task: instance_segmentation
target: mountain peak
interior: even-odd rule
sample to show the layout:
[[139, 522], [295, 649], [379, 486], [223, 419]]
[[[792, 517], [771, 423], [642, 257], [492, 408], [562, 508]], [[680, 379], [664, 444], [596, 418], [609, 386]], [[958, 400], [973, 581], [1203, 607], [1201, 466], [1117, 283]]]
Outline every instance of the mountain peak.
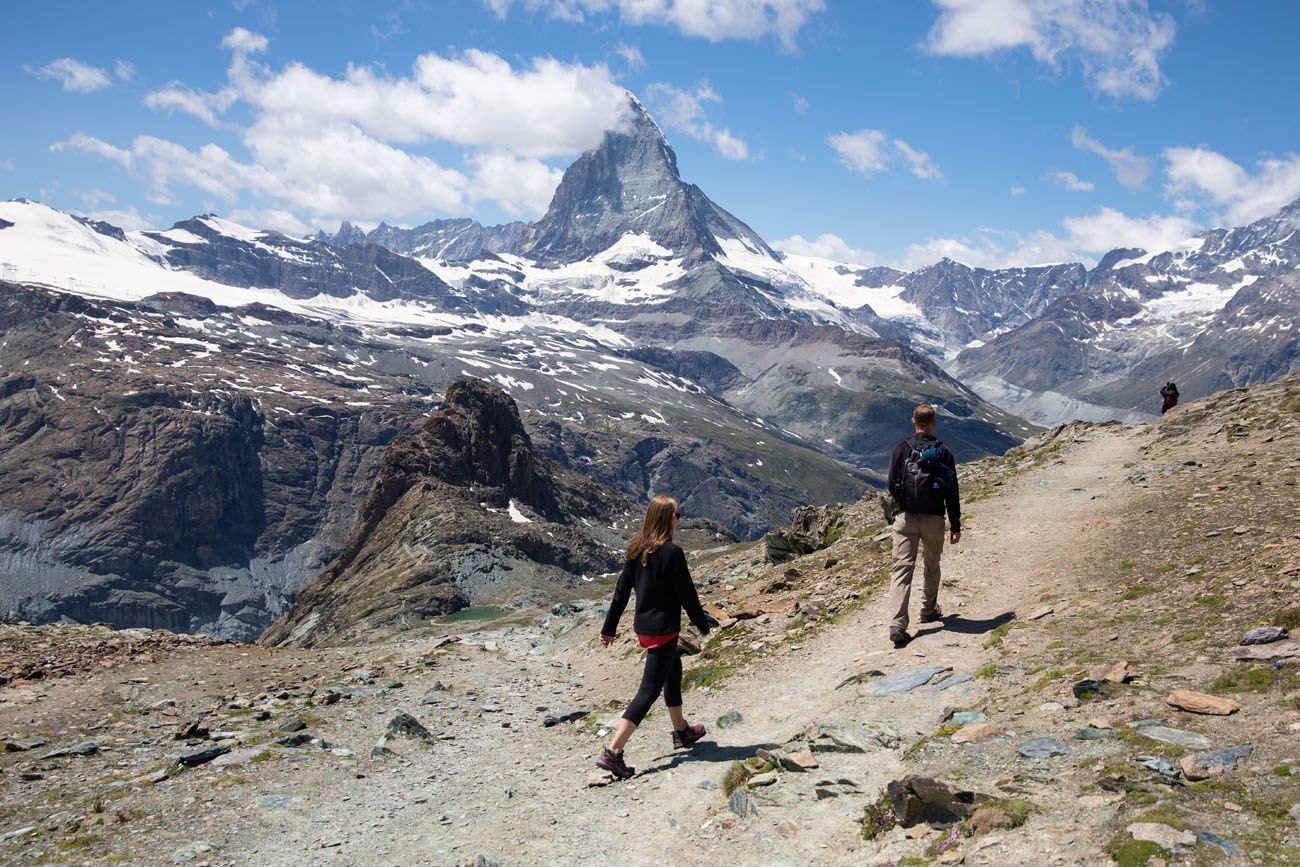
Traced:
[[772, 254], [769, 247], [750, 228], [711, 201], [699, 188], [681, 180], [675, 153], [661, 129], [640, 101], [629, 93], [629, 110], [622, 127], [608, 130], [599, 146], [583, 154], [564, 174], [545, 216], [532, 226], [531, 239], [522, 251], [540, 260], [559, 263], [581, 260], [606, 250], [628, 234], [643, 235], [680, 255], [723, 253], [718, 239], [739, 238]]

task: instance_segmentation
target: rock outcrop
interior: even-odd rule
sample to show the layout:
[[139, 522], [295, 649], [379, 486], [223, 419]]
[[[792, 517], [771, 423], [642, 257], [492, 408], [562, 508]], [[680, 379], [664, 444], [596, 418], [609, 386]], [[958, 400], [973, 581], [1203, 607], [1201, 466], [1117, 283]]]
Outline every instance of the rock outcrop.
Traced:
[[263, 635], [262, 643], [313, 647], [367, 639], [420, 625], [425, 620], [475, 604], [551, 600], [555, 593], [588, 577], [613, 570], [619, 561], [613, 520], [628, 513], [631, 501], [565, 469], [535, 451], [512, 398], [480, 380], [465, 378], [451, 383], [442, 407], [429, 417], [418, 434], [399, 438], [389, 447], [351, 537], [336, 560], [299, 595], [292, 609]]

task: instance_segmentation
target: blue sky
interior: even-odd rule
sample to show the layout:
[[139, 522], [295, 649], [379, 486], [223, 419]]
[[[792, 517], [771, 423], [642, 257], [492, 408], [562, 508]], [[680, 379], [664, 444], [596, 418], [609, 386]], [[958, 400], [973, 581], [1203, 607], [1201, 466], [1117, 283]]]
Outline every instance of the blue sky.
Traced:
[[682, 174], [780, 248], [873, 264], [923, 265], [945, 255], [983, 266], [1095, 258], [1114, 245], [1169, 246], [1204, 226], [1248, 223], [1300, 195], [1300, 101], [1290, 60], [1300, 25], [1300, 4], [1195, 0], [446, 0], [278, 2], [272, 0], [107, 4], [52, 2], [7, 4], [0, 13], [0, 110], [0, 198], [24, 196], [128, 226], [162, 226], [210, 210], [252, 225], [303, 233], [348, 219], [365, 224], [470, 215], [488, 223], [539, 216], [563, 168], [620, 118], [620, 93], [629, 88], [647, 104], [674, 144]]

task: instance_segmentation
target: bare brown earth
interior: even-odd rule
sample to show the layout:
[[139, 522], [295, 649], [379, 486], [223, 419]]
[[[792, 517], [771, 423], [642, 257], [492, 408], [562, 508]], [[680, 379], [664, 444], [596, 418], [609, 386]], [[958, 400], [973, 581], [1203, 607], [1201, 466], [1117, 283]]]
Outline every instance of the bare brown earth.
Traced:
[[[688, 753], [669, 750], [666, 716], [654, 713], [627, 749], [638, 774], [630, 782], [587, 788], [605, 729], [635, 688], [640, 659], [629, 637], [605, 652], [595, 644], [598, 608], [490, 624], [445, 643], [427, 633], [388, 645], [304, 651], [247, 646], [183, 647], [145, 659], [118, 656], [35, 682], [0, 688], [0, 739], [40, 736], [46, 745], [0, 755], [0, 834], [33, 829], [0, 843], [0, 863], [461, 864], [481, 858], [502, 864], [1110, 864], [1300, 864], [1300, 711], [1297, 657], [1241, 662], [1227, 655], [1247, 628], [1270, 623], [1300, 627], [1300, 502], [1296, 495], [1300, 378], [1182, 406], [1151, 427], [1078, 425], [1049, 433], [1002, 458], [963, 466], [966, 534], [945, 556], [944, 627], [924, 626], [912, 646], [895, 652], [886, 640], [882, 519], [870, 501], [846, 509], [847, 531], [830, 548], [783, 566], [765, 566], [759, 545], [698, 553], [692, 567], [707, 603], [736, 620], [688, 663], [687, 715], [711, 728], [707, 740]], [[998, 798], [1003, 827], [989, 827], [989, 811], [951, 829], [869, 821], [874, 839], [863, 839], [863, 820], [888, 782], [915, 773]], [[816, 769], [779, 771], [769, 786], [740, 764], [760, 748], [784, 744], [814, 723], [863, 743], [864, 753], [818, 752]], [[1185, 756], [1239, 744], [1254, 748], [1237, 769], [1198, 783], [1163, 776], [1136, 761], [1161, 758], [1178, 770]], [[872, 692], [885, 676], [928, 666], [948, 667], [973, 678], [938, 692], [932, 683], [896, 695]], [[233, 751], [199, 767], [161, 774], [189, 746], [172, 735], [189, 720], [210, 731], [193, 746], [223, 744]], [[1197, 716], [1165, 704], [1177, 688], [1230, 697], [1241, 705], [1232, 716]], [[397, 737], [387, 743], [396, 754], [372, 759], [371, 750], [399, 708], [429, 727], [431, 743]], [[1077, 700], [1071, 685], [1125, 661], [1130, 678]], [[1205, 738], [1206, 747], [1182, 748], [1144, 736], [1147, 720]], [[284, 723], [297, 717], [323, 745], [277, 746]], [[1068, 753], [1027, 759], [1018, 748], [1036, 737], [1056, 737]], [[545, 715], [572, 707], [592, 712], [578, 721], [543, 727]], [[93, 755], [40, 758], [54, 749], [95, 742]], [[749, 803], [738, 816], [721, 788], [738, 782]], [[963, 727], [947, 718], [952, 710], [982, 711], [988, 720]], [[49, 642], [71, 626], [26, 629], [32, 643]], [[1142, 842], [1153, 825], [1165, 843]]]

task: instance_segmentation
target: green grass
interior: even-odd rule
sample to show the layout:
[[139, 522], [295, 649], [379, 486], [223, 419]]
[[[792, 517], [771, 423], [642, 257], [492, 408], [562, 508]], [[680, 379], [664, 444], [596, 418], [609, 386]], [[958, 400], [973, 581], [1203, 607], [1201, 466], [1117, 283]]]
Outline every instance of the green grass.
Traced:
[[737, 789], [743, 787], [751, 776], [751, 769], [743, 761], [735, 761], [730, 764], [724, 774], [721, 781], [721, 788], [724, 795], [728, 797]]
[[683, 673], [682, 685], [684, 690], [689, 690], [712, 686], [736, 672], [735, 666], [721, 664], [707, 665], [697, 666]]
[[1119, 597], [1123, 600], [1131, 600], [1143, 597], [1143, 596], [1158, 592], [1159, 588], [1147, 585], [1134, 585]]
[[993, 677], [996, 673], [996, 669], [997, 667], [995, 663], [990, 662], [981, 667], [974, 672], [972, 676], [976, 678], [986, 678]]
[[1118, 568], [1122, 570], [1130, 570], [1136, 568], [1136, 563], [1132, 561], [1127, 560], [1123, 560], [1118, 564]]
[[1218, 676], [1210, 685], [1209, 690], [1213, 694], [1251, 692], [1267, 692], [1273, 689], [1277, 671], [1270, 667], [1262, 667], [1243, 670], [1238, 670]]
[[1005, 637], [1011, 631], [1013, 620], [1000, 625], [991, 631], [983, 646], [986, 650], [999, 646]]
[[1279, 611], [1270, 621], [1270, 625], [1274, 625], [1284, 627], [1290, 630], [1300, 630], [1300, 607], [1293, 607]]

